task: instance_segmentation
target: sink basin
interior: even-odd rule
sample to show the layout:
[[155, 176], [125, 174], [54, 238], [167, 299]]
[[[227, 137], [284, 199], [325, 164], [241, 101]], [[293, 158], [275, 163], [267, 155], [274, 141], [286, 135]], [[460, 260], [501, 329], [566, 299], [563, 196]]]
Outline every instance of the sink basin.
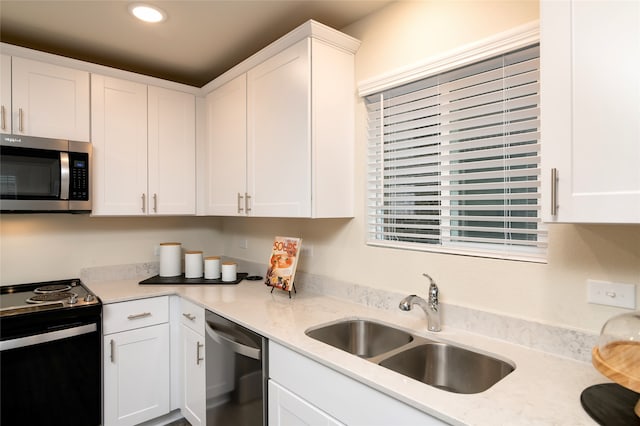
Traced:
[[366, 319], [346, 319], [339, 321], [311, 328], [305, 332], [310, 337], [408, 377], [445, 391], [463, 394], [471, 394], [485, 391], [516, 369], [510, 362], [456, 345], [426, 338], [389, 325]]
[[308, 336], [347, 352], [365, 358], [371, 358], [392, 350], [411, 342], [413, 338], [411, 334], [399, 329], [373, 321], [361, 319], [355, 319], [351, 320], [345, 320], [305, 331]]
[[486, 390], [513, 371], [514, 367], [510, 364], [494, 357], [449, 344], [440, 342], [419, 345], [408, 349], [381, 361], [379, 365], [432, 386], [455, 393], [468, 394], [478, 393]]

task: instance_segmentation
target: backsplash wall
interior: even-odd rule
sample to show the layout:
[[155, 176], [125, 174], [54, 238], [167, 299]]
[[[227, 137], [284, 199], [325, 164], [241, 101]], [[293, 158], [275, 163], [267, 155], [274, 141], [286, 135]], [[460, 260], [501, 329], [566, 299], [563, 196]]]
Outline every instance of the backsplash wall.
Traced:
[[0, 216], [0, 281], [2, 285], [77, 277], [81, 269], [96, 266], [130, 264], [139, 262], [158, 261], [153, 248], [162, 242], [173, 241], [181, 242], [185, 249], [202, 250], [208, 255], [221, 254], [222, 246], [219, 230], [220, 218], [173, 217], [142, 217], [138, 218], [92, 217], [85, 215], [53, 214], [12, 214]]

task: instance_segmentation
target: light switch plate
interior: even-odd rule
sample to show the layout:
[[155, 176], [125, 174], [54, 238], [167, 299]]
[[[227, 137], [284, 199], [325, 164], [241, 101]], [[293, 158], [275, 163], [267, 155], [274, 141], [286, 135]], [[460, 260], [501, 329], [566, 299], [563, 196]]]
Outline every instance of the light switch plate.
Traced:
[[587, 280], [588, 296], [588, 302], [591, 303], [619, 307], [631, 309], [636, 309], [636, 286], [632, 284], [617, 283], [593, 280]]

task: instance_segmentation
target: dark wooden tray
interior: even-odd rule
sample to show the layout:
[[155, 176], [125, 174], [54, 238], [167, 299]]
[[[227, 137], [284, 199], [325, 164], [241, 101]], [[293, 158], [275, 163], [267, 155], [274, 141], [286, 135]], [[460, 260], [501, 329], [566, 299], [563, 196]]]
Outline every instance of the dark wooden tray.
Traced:
[[242, 272], [237, 274], [237, 279], [234, 281], [226, 282], [219, 279], [191, 278], [185, 278], [184, 274], [172, 277], [161, 277], [158, 275], [154, 276], [139, 282], [140, 285], [230, 285], [237, 284], [247, 277], [247, 273]]

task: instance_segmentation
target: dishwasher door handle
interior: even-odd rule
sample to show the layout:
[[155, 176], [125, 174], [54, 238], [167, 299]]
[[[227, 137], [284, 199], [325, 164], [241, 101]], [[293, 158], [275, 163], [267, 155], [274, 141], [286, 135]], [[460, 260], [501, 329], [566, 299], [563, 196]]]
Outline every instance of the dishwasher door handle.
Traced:
[[[231, 348], [234, 352], [256, 360], [261, 360], [261, 349], [247, 345], [237, 341], [235, 336], [227, 332], [216, 329], [214, 324], [207, 322], [206, 329], [207, 334], [215, 341], [220, 344], [224, 344]], [[241, 337], [245, 337], [241, 330], [235, 329], [232, 331]]]

